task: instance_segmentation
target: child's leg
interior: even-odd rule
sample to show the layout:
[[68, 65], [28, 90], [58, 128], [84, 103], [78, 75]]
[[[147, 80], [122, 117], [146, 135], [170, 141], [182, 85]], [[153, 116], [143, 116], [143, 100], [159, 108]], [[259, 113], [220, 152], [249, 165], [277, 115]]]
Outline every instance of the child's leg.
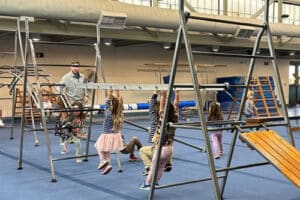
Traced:
[[213, 148], [215, 156], [216, 158], [218, 156], [219, 152], [218, 151], [219, 147], [218, 142], [218, 138], [217, 133], [212, 133], [211, 137], [212, 137]]
[[152, 148], [154, 147], [150, 146], [143, 146], [139, 151], [140, 156], [144, 164], [145, 168], [151, 169], [150, 168], [151, 162], [153, 155], [153, 150]]
[[110, 156], [110, 152], [103, 152], [103, 157], [104, 155], [105, 161], [103, 163], [103, 167], [100, 169], [103, 169], [102, 174], [104, 175], [108, 174], [111, 170], [112, 169], [112, 165], [110, 163], [111, 161]]
[[68, 152], [68, 148], [67, 141], [65, 138], [66, 137], [61, 137], [60, 140], [61, 153], [64, 154]]
[[100, 157], [100, 161], [98, 167], [96, 168], [100, 170], [104, 168], [108, 165], [109, 165], [110, 161], [111, 161], [110, 158], [110, 152], [104, 151], [98, 151], [99, 157]]
[[[75, 146], [76, 156], [81, 156], [81, 140], [78, 138], [74, 136], [74, 140]], [[77, 163], [78, 161], [78, 163], [82, 161], [82, 159], [81, 158], [77, 158], [76, 161]]]
[[218, 138], [219, 149], [220, 147], [219, 151], [220, 149], [220, 154], [224, 153], [223, 152], [223, 148], [222, 137], [222, 131], [220, 131], [217, 136]]

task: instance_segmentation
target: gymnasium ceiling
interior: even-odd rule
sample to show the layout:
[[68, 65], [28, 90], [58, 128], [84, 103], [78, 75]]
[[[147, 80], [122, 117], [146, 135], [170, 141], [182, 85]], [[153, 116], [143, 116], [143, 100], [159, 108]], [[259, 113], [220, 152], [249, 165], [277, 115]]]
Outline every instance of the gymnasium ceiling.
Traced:
[[[30, 23], [30, 32], [40, 34], [42, 40], [60, 42], [95, 42], [96, 31], [95, 28], [95, 23], [85, 22], [76, 22], [69, 20], [61, 20], [50, 18], [42, 18], [39, 16], [35, 18], [34, 22]], [[158, 28], [151, 26], [147, 27], [144, 23], [140, 26], [131, 22], [123, 30], [111, 29], [101, 29], [101, 38], [111, 38], [113, 46], [118, 47], [148, 43], [156, 43], [159, 45], [164, 46], [161, 44], [168, 42], [173, 44], [173, 47], [177, 36], [177, 32], [175, 28]], [[218, 46], [220, 52], [239, 53], [242, 52], [251, 53], [251, 49], [254, 44], [254, 37], [248, 38], [238, 38], [234, 37], [234, 34], [221, 33], [201, 32], [193, 31], [190, 35], [190, 40], [194, 47], [206, 50], [210, 49], [214, 46]], [[291, 32], [291, 36], [280, 34], [281, 29], [285, 29], [280, 27], [276, 36], [274, 36], [274, 46], [279, 57], [284, 58], [300, 59], [300, 33], [298, 32], [299, 26], [297, 26], [296, 33]], [[8, 17], [0, 17], [0, 37], [10, 32], [12, 35], [16, 28], [16, 18], [12, 16]], [[267, 43], [263, 41], [260, 46], [263, 54], [264, 50], [267, 46]], [[295, 50], [295, 55], [291, 57], [288, 53]], [[157, 22], [159, 27], [160, 23], [164, 26], [162, 22]], [[218, 28], [221, 30], [227, 31], [226, 27], [225, 29]], [[3, 14], [0, 7], [0, 15]], [[24, 26], [20, 27], [24, 32]], [[147, 15], [146, 18], [142, 20], [147, 21]], [[132, 5], [130, 7], [138, 7]]]

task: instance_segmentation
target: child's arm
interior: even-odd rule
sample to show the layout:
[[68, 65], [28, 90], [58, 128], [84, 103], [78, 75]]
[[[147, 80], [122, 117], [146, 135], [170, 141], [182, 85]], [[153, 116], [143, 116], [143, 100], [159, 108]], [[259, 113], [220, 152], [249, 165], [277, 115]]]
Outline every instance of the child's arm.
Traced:
[[175, 90], [175, 94], [174, 105], [175, 112], [178, 112], [179, 108], [179, 91], [177, 90]]
[[111, 99], [113, 98], [113, 90], [111, 88], [108, 93], [108, 98]]
[[166, 101], [167, 91], [165, 91], [165, 90], [161, 92], [160, 102], [160, 106], [159, 113], [163, 112], [164, 110], [165, 105]]
[[116, 97], [118, 98], [122, 97], [120, 95], [120, 91], [119, 90], [115, 90]]

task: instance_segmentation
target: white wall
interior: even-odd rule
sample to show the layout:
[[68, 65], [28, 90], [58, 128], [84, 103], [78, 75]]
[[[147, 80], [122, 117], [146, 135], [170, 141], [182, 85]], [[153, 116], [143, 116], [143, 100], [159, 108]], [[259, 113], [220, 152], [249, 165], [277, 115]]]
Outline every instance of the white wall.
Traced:
[[[109, 47], [101, 46], [102, 64], [105, 71], [105, 75], [107, 82], [114, 83], [138, 83], [142, 84], [155, 83], [159, 83], [161, 77], [168, 75], [168, 72], [141, 72], [137, 69], [156, 69], [152, 67], [145, 67], [144, 63], [172, 63], [173, 51], [167, 51], [162, 48], [162, 45], [156, 44], [148, 44], [144, 44], [120, 47]], [[199, 79], [202, 83], [214, 83], [216, 77], [231, 76], [246, 76], [248, 71], [249, 59], [226, 58], [216, 57], [212, 59], [211, 57], [195, 56], [195, 62], [206, 67], [199, 67], [198, 70], [202, 72], [197, 74]], [[95, 61], [95, 53], [93, 48], [89, 47], [59, 46], [48, 45], [46, 46], [36, 46], [36, 52], [44, 52], [44, 58], [38, 58], [37, 63], [62, 64], [69, 64], [73, 61], [80, 61], [81, 64], [93, 65]], [[122, 93], [125, 103], [146, 102], [151, 95], [151, 91], [126, 91]], [[284, 94], [287, 101], [288, 99], [288, 78], [289, 60], [279, 60], [278, 64], [285, 93]], [[62, 75], [71, 69], [68, 67], [44, 67], [43, 69], [51, 75], [51, 82], [59, 82]], [[272, 65], [270, 60], [268, 65], [264, 65], [264, 60], [256, 62], [254, 74], [262, 76], [272, 75]], [[191, 83], [190, 72], [177, 72], [176, 83]], [[0, 38], [0, 51], [6, 51], [13, 48], [13, 42], [4, 38]], [[0, 108], [2, 107], [4, 116], [9, 116], [11, 112], [11, 102], [1, 100], [1, 104]], [[0, 66], [7, 64], [10, 65], [13, 63], [13, 56], [8, 56], [0, 55]], [[193, 92], [181, 92], [181, 99], [186, 100], [190, 100], [194, 98]], [[104, 91], [97, 91], [96, 104], [104, 103]], [[7, 88], [0, 88], [0, 95], [3, 97], [9, 96]], [[186, 63], [185, 53], [183, 52], [179, 63]], [[101, 81], [101, 76], [99, 71], [97, 80]], [[20, 66], [22, 63], [20, 57], [17, 62]], [[223, 65], [226, 67], [212, 67], [215, 65]], [[10, 80], [1, 79], [1, 82], [6, 82]], [[179, 67], [179, 69], [189, 69], [186, 67]], [[81, 71], [87, 70], [81, 67]]]

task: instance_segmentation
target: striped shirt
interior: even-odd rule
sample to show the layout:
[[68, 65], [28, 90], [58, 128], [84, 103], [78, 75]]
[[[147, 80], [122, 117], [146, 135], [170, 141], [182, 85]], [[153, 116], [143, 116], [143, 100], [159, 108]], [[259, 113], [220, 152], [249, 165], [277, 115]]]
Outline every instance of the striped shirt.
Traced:
[[105, 109], [105, 116], [103, 124], [103, 133], [114, 133], [113, 127], [112, 114], [110, 107], [111, 107], [111, 100], [110, 98], [106, 98]]
[[158, 101], [157, 100], [158, 95], [157, 94], [153, 94], [150, 100], [149, 110], [150, 116], [150, 137], [152, 138], [156, 130], [158, 121], [159, 119], [159, 115], [158, 110], [156, 111], [155, 112], [154, 108]]
[[[175, 132], [176, 128], [172, 127], [167, 127], [167, 129], [166, 133], [162, 138], [162, 145], [168, 145], [173, 144], [174, 139], [175, 135]], [[161, 127], [163, 119], [163, 113], [161, 113], [157, 126], [156, 132], [153, 139], [154, 145], [157, 145], [159, 142], [159, 140], [161, 132]], [[178, 122], [178, 114], [176, 111], [174, 114], [174, 118], [176, 118], [175, 122]]]

